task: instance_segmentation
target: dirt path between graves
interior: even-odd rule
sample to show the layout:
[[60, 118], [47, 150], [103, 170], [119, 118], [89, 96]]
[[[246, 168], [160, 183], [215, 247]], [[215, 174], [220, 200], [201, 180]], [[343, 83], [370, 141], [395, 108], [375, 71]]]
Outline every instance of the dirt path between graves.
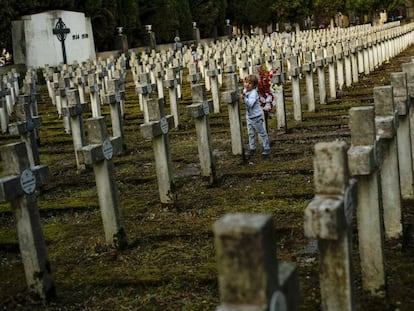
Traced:
[[[64, 134], [62, 120], [58, 119], [55, 109], [47, 95], [45, 85], [39, 86], [42, 93], [39, 109], [43, 122], [40, 133], [40, 146], [41, 162], [49, 166], [52, 178], [38, 196], [43, 228], [57, 293], [56, 299], [46, 306], [32, 299], [27, 293], [23, 268], [15, 235], [13, 216], [8, 205], [0, 205], [0, 309], [8, 310], [214, 310], [219, 302], [212, 224], [226, 213], [235, 212], [272, 213], [275, 221], [278, 259], [297, 263], [300, 281], [300, 310], [320, 310], [320, 299], [318, 273], [318, 254], [304, 251], [307, 241], [303, 233], [303, 212], [314, 195], [312, 158], [314, 144], [320, 141], [344, 140], [349, 142], [348, 108], [373, 103], [373, 86], [389, 85], [390, 73], [401, 71], [401, 63], [409, 62], [414, 52], [413, 46], [366, 77], [361, 76], [359, 83], [338, 93], [338, 99], [323, 106], [318, 105], [315, 113], [304, 112], [304, 122], [294, 122], [291, 109], [290, 89], [285, 90], [288, 107], [288, 133], [277, 133], [274, 119], [270, 120], [271, 155], [265, 159], [258, 155], [245, 162], [231, 154], [229, 122], [225, 105], [222, 112], [211, 116], [210, 122], [218, 179], [218, 185], [210, 186], [200, 176], [194, 122], [186, 116], [185, 106], [191, 103], [189, 84], [185, 78], [181, 106], [182, 126], [170, 132], [170, 142], [178, 201], [175, 207], [160, 205], [151, 143], [141, 137], [140, 128], [143, 118], [129, 73], [126, 97], [127, 114], [124, 123], [127, 150], [125, 154], [114, 159], [115, 173], [129, 246], [124, 250], [117, 252], [105, 246], [93, 170], [77, 173], [72, 138]], [[409, 247], [402, 252], [402, 241], [388, 241], [386, 245], [387, 299], [373, 299], [362, 293], [356, 233], [354, 229], [354, 260], [357, 310], [414, 310], [414, 254]], [[405, 223], [413, 222], [412, 202], [404, 202]], [[15, 141], [16, 137], [1, 136], [0, 144]], [[104, 114], [109, 115], [108, 107], [104, 106]]]

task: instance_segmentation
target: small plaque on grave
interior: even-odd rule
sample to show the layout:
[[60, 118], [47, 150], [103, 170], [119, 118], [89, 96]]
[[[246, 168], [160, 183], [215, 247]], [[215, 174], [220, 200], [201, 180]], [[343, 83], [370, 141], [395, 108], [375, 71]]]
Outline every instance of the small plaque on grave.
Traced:
[[32, 119], [28, 119], [26, 125], [27, 132], [28, 131], [33, 131], [35, 127], [35, 125]]
[[160, 124], [161, 130], [163, 134], [167, 134], [168, 133], [169, 125], [167, 120], [166, 117], [162, 117], [160, 121]]
[[120, 102], [121, 100], [121, 95], [119, 91], [117, 92], [115, 92], [115, 100], [116, 102]]
[[202, 106], [204, 114], [207, 115], [209, 115], [209, 109], [210, 111], [209, 104], [206, 100], [205, 102], [203, 102]]
[[99, 88], [100, 89], [98, 84], [94, 84], [93, 87], [93, 91], [95, 92], [99, 92]]
[[109, 139], [106, 139], [103, 143], [102, 148], [103, 154], [105, 159], [108, 160], [112, 159], [113, 155], [113, 148], [112, 144]]
[[21, 173], [20, 178], [20, 183], [23, 190], [25, 194], [30, 194], [34, 192], [36, 187], [36, 181], [35, 177], [33, 173], [30, 169], [26, 169]]
[[152, 91], [152, 87], [149, 83], [147, 86], [147, 93], [151, 93]]

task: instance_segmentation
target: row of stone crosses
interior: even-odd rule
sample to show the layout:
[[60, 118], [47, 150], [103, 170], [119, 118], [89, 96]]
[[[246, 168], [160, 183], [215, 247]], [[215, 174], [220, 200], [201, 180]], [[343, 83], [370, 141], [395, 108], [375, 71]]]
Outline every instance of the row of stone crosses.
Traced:
[[[131, 52], [129, 63], [144, 120], [141, 129], [143, 137], [152, 140], [161, 203], [174, 203], [176, 199], [168, 137], [170, 129], [179, 128], [181, 88], [185, 74], [191, 84], [192, 104], [187, 106], [187, 115], [195, 120], [202, 176], [214, 184], [216, 177], [209, 124], [210, 112], [219, 113], [221, 103], [227, 103], [231, 130], [232, 154], [244, 156], [238, 95], [239, 81], [265, 64], [269, 69], [279, 68], [272, 81], [282, 86], [291, 85], [295, 121], [301, 121], [300, 79], [305, 75], [308, 109], [314, 112], [316, 99], [312, 74], [318, 72], [319, 104], [326, 104], [325, 69], [329, 72], [330, 97], [335, 97], [334, 86], [340, 88], [358, 81], [359, 74], [368, 74], [413, 43], [414, 26], [391, 23], [383, 26], [364, 26], [299, 33], [288, 42], [276, 36], [272, 37], [272, 46], [268, 47], [263, 38], [237, 39], [198, 47], [198, 61], [194, 62], [190, 50], [175, 54], [171, 51], [137, 55]], [[352, 279], [350, 237], [353, 212], [356, 208], [363, 284], [363, 289], [375, 296], [383, 296], [386, 291], [383, 246], [384, 238], [398, 238], [402, 236], [401, 199], [414, 198], [414, 122], [411, 117], [410, 98], [414, 96], [414, 62], [405, 64], [402, 72], [392, 74], [392, 85], [374, 88], [374, 106], [350, 109], [351, 149], [344, 142], [320, 143], [315, 146], [315, 198], [305, 211], [305, 235], [318, 240], [321, 267], [320, 279], [323, 310], [354, 310], [354, 286]], [[125, 113], [126, 57], [122, 55], [117, 59], [113, 58], [80, 64], [64, 65], [53, 68], [46, 66], [43, 70], [49, 94], [66, 133], [72, 134], [77, 168], [81, 170], [93, 165], [105, 235], [106, 243], [121, 250], [127, 243], [114, 173], [113, 157], [126, 149], [122, 124]], [[30, 68], [19, 83], [19, 75], [13, 70], [2, 78], [0, 114], [2, 132], [20, 136], [22, 141], [0, 147], [5, 176], [0, 181], [0, 201], [10, 201], [15, 211], [18, 236], [28, 287], [34, 293], [45, 300], [55, 295], [55, 288], [42, 231], [35, 193], [48, 179], [48, 167], [40, 163], [37, 147], [40, 139], [38, 129], [41, 123], [37, 107], [37, 72]], [[299, 292], [296, 265], [289, 263], [278, 263], [276, 259], [274, 230], [271, 215], [230, 214], [217, 221], [214, 226], [218, 263], [220, 301], [219, 310], [230, 310], [232, 306], [250, 306], [255, 310], [296, 310]], [[278, 96], [276, 116], [279, 130], [287, 127], [283, 86]], [[112, 131], [109, 135], [101, 108], [101, 104], [109, 104]], [[82, 114], [87, 111], [92, 115], [86, 121], [87, 143]], [[165, 111], [167, 101], [171, 112], [168, 116]], [[170, 94], [165, 100], [164, 90]]]

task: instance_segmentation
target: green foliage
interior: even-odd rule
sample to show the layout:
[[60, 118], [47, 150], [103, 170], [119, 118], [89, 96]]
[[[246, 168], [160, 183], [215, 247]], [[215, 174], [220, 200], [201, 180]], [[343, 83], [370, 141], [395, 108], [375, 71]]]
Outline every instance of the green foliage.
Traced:
[[302, 26], [305, 18], [313, 15], [316, 23], [329, 21], [338, 11], [360, 17], [359, 22], [364, 21], [361, 17], [385, 10], [393, 15], [401, 15], [405, 0], [247, 0], [243, 1], [235, 0], [118, 0], [30, 0], [21, 1], [0, 0], [1, 7], [0, 16], [0, 44], [10, 51], [12, 47], [11, 32], [11, 23], [24, 15], [59, 9], [83, 12], [91, 18], [94, 34], [95, 44], [98, 51], [109, 50], [113, 49], [114, 36], [116, 32], [116, 27], [122, 27], [129, 40], [129, 46], [133, 47], [148, 44], [148, 35], [144, 26], [151, 23], [158, 44], [172, 42], [174, 37], [178, 34], [184, 42], [193, 39], [192, 21], [197, 22], [201, 37], [216, 37], [225, 34], [224, 19], [230, 19], [232, 24], [242, 27], [246, 33], [250, 32], [251, 26], [264, 28], [271, 23], [280, 23], [283, 30], [283, 23], [297, 23]]
[[273, 2], [271, 8], [277, 21], [283, 23], [298, 23], [300, 26], [303, 22], [304, 18], [313, 14], [312, 6], [314, 1], [308, 0], [295, 0], [289, 1], [277, 0]]
[[225, 12], [227, 5], [227, 0], [210, 0], [206, 1], [200, 0], [195, 1], [190, 1], [190, 9], [193, 20], [197, 22], [197, 26], [200, 28], [200, 32], [202, 37], [216, 37], [218, 29], [220, 29], [222, 34], [224, 28]]

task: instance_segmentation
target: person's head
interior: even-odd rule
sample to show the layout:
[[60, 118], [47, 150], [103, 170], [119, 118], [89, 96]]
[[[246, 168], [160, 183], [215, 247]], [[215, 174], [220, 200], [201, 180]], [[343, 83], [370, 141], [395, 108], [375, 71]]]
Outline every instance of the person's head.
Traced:
[[257, 87], [258, 83], [258, 79], [256, 75], [249, 75], [245, 77], [244, 82], [244, 89], [245, 87], [247, 91], [249, 91]]
[[177, 35], [174, 39], [175, 42], [179, 42], [180, 40], [180, 39]]

